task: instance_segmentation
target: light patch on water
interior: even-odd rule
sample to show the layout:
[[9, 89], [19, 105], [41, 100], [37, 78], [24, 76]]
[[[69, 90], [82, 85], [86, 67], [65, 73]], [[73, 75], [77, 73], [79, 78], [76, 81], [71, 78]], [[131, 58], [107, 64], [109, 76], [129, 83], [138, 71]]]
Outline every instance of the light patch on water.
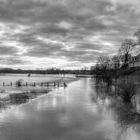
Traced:
[[[124, 115], [120, 110], [114, 111], [116, 110], [112, 106], [112, 102], [108, 99], [103, 98], [103, 99], [96, 98], [96, 94], [92, 80], [82, 79], [80, 80], [69, 84], [67, 88], [60, 88], [59, 90], [55, 90], [49, 94], [41, 97], [23, 106], [17, 107], [1, 113], [0, 120], [0, 130], [1, 138], [6, 138], [3, 140], [20, 140], [18, 139], [24, 140], [28, 139], [33, 140], [43, 139], [52, 140], [50, 139], [57, 140], [82, 140], [80, 139], [89, 140], [139, 140], [140, 136], [139, 129], [139, 124], [131, 124], [125, 120]], [[95, 95], [93, 100], [89, 99], [90, 95], [91, 94]], [[126, 121], [123, 125], [122, 121]]]

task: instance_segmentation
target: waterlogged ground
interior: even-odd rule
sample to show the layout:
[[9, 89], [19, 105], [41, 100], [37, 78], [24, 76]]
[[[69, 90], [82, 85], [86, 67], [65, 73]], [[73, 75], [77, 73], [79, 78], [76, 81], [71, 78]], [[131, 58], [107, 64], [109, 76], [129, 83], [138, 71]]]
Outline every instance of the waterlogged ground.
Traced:
[[[11, 87], [11, 81], [13, 84], [14, 85], [16, 81], [21, 80], [25, 86], [26, 82], [29, 84], [33, 84], [35, 81], [35, 83], [48, 82], [60, 81], [64, 81], [68, 82], [72, 80], [73, 80], [74, 76], [75, 75], [54, 75], [40, 74], [42, 75], [36, 74], [32, 74], [31, 77], [28, 77], [27, 74], [0, 74], [0, 90], [1, 94], [3, 92], [9, 92], [14, 91], [12, 92], [21, 91], [23, 88], [23, 90], [31, 88], [34, 88], [30, 86], [31, 87], [25, 88], [27, 87], [18, 88], [14, 86]], [[3, 82], [5, 83], [5, 87], [3, 87]]]
[[[64, 83], [65, 82], [66, 84], [77, 79], [72, 75], [49, 75], [43, 74], [45, 75], [40, 75], [32, 74], [31, 77], [28, 77], [27, 74], [4, 74], [6, 75], [1, 74], [0, 77], [0, 108], [6, 108], [14, 104], [14, 105], [19, 104], [25, 103], [32, 99], [36, 98], [41, 95], [46, 94], [57, 87], [58, 86], [54, 86], [54, 82], [57, 84], [59, 81], [59, 86], [64, 86], [63, 82]], [[15, 82], [20, 80], [21, 81], [21, 85], [23, 86], [16, 86]], [[49, 86], [47, 86], [47, 83], [50, 83]], [[43, 84], [43, 85], [40, 84], [44, 83]], [[4, 82], [4, 86], [3, 84]], [[27, 82], [27, 86], [26, 84]], [[35, 86], [34, 84], [35, 82]]]
[[103, 96], [99, 96], [99, 89], [95, 89], [94, 80], [85, 78], [71, 83], [65, 88], [62, 87], [53, 91], [48, 94], [41, 97], [37, 98], [26, 104], [10, 108], [11, 109], [1, 110], [0, 115], [0, 140], [140, 140], [140, 116], [136, 113], [132, 113], [131, 110], [133, 110], [133, 106], [129, 105], [121, 105], [108, 97]]

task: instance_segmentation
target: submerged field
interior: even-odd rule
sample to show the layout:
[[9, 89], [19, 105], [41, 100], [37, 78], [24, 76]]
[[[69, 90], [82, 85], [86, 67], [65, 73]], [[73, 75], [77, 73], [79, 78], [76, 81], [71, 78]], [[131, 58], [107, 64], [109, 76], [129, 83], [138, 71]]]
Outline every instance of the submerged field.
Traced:
[[[61, 83], [59, 85], [60, 87], [63, 86], [63, 83], [67, 83], [66, 84], [77, 79], [72, 76], [73, 75], [65, 76], [65, 77], [61, 75], [31, 75], [31, 77], [29, 77], [25, 74], [6, 74], [4, 75], [0, 75], [0, 108], [4, 108], [10, 105], [15, 105], [25, 103], [29, 101], [31, 99], [37, 98], [38, 96], [46, 94], [56, 88], [58, 88], [58, 87], [57, 83]], [[17, 86], [16, 83], [17, 81], [21, 81], [21, 86]], [[48, 83], [50, 83], [50, 85], [45, 85]], [[28, 85], [25, 84], [28, 83]], [[35, 86], [34, 84], [35, 82]], [[57, 85], [54, 85], [55, 84]]]
[[[105, 88], [96, 87], [94, 79], [88, 78], [82, 78], [77, 81], [71, 83], [65, 88], [61, 87], [55, 89], [49, 94], [42, 96], [33, 100], [27, 104], [23, 104], [19, 106], [13, 106], [9, 109], [3, 110], [0, 113], [0, 140], [140, 140], [140, 115], [134, 111], [135, 106], [131, 104], [124, 104], [120, 102], [114, 97], [108, 95], [108, 90]], [[140, 103], [137, 103], [138, 110], [140, 107]]]

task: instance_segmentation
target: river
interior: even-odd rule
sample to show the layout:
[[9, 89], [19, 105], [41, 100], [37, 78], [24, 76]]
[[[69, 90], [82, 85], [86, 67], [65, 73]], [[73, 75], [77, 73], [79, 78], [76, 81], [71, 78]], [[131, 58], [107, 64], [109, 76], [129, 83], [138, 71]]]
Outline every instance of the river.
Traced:
[[[25, 104], [10, 107], [9, 109], [1, 110], [0, 115], [0, 140], [140, 140], [140, 125], [136, 123], [136, 118], [132, 117], [129, 121], [127, 119], [130, 117], [126, 117], [122, 112], [114, 107], [112, 102], [108, 98], [102, 99], [97, 96], [97, 91], [95, 88], [94, 79], [84, 78], [77, 81], [71, 83], [65, 88], [61, 87], [56, 89], [48, 94], [32, 100], [32, 101]], [[131, 120], [135, 119], [135, 121]]]

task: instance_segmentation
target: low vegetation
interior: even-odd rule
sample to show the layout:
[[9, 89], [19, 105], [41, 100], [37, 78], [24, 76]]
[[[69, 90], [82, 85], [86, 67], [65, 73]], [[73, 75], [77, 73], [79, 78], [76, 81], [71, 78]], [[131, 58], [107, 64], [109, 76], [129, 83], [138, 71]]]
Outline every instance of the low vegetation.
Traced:
[[2, 98], [0, 98], [0, 108], [3, 108], [11, 104], [22, 104], [27, 102], [31, 99], [37, 98], [37, 97], [41, 95], [46, 94], [51, 91], [47, 89], [37, 89], [39, 90], [35, 89], [37, 90], [24, 91], [20, 93], [15, 93], [9, 94], [9, 95]]
[[[122, 43], [121, 47], [119, 49], [117, 54], [113, 56], [100, 56], [97, 61], [95, 69], [95, 74], [96, 82], [102, 82], [106, 83], [107, 86], [114, 86], [115, 88], [120, 90], [115, 91], [115, 95], [120, 96], [124, 103], [128, 103], [132, 101], [132, 99], [136, 94], [136, 85], [134, 81], [129, 77], [133, 77], [129, 75], [134, 75], [131, 73], [135, 73], [138, 69], [132, 66], [135, 62], [135, 57], [134, 55], [136, 51], [138, 54], [137, 47], [140, 43], [140, 30], [138, 30], [138, 31], [134, 33], [135, 38], [136, 37], [135, 41], [134, 39], [125, 39]], [[131, 63], [131, 68], [130, 66]]]
[[119, 90], [120, 89], [117, 93], [117, 95], [121, 97], [124, 103], [130, 103], [135, 95], [136, 95], [136, 86], [134, 82], [134, 81], [129, 80], [127, 81], [122, 81], [118, 84], [115, 86], [118, 86]]

